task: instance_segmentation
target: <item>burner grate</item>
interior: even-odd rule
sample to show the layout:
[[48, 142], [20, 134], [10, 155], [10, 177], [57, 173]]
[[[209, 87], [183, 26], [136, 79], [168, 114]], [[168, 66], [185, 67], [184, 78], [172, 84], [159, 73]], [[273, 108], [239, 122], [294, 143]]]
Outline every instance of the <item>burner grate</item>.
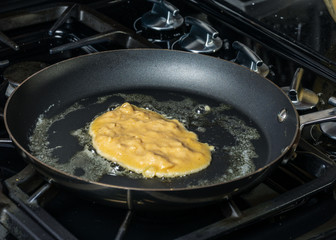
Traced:
[[[289, 165], [287, 164], [282, 167], [284, 174], [291, 175], [293, 171], [301, 171], [303, 178], [298, 183], [282, 193], [263, 184], [257, 186], [258, 190], [253, 190], [231, 198], [225, 199], [222, 203], [208, 206], [196, 210], [183, 210], [176, 212], [147, 212], [118, 209], [111, 206], [105, 206], [90, 200], [85, 200], [66, 191], [60, 191], [56, 186], [43, 180], [30, 165], [16, 175], [5, 181], [9, 198], [2, 194], [2, 213], [6, 215], [2, 223], [12, 234], [16, 233], [9, 223], [18, 220], [17, 216], [23, 219], [29, 218], [32, 225], [22, 226], [23, 222], [16, 222], [15, 227], [20, 226], [20, 233], [23, 237], [30, 233], [27, 229], [37, 229], [37, 233], [42, 230], [53, 237], [52, 239], [75, 239], [74, 235], [81, 239], [88, 239], [95, 236], [89, 236], [78, 227], [88, 225], [105, 236], [109, 235], [119, 239], [130, 239], [138, 233], [148, 235], [148, 239], [154, 239], [164, 232], [163, 238], [192, 239], [207, 239], [235, 233], [239, 230], [267, 219], [276, 217], [280, 214], [311, 204], [313, 198], [333, 186], [336, 178], [335, 166], [328, 160], [311, 153], [303, 152], [298, 152], [300, 163], [305, 161], [310, 164], [305, 164], [300, 167], [294, 162]], [[170, 229], [178, 229], [177, 227], [187, 223], [193, 223], [170, 234]], [[265, 197], [261, 202], [260, 193]], [[71, 229], [71, 233], [65, 229]], [[260, 192], [260, 188], [265, 189]]]

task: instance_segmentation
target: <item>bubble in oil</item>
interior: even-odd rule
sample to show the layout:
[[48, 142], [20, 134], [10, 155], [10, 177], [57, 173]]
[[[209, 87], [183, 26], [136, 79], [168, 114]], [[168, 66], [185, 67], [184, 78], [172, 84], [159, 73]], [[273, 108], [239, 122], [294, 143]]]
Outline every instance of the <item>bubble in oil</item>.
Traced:
[[211, 107], [207, 105], [200, 104], [196, 106], [194, 110], [196, 114], [204, 114], [211, 111]]

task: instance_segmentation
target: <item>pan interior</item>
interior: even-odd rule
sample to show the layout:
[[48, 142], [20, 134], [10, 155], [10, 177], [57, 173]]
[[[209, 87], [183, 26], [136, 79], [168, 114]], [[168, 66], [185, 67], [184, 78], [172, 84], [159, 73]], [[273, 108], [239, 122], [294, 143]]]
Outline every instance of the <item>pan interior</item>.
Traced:
[[[190, 93], [171, 90], [150, 89], [124, 91], [89, 97], [72, 103], [66, 106], [54, 104], [49, 107], [39, 118], [31, 134], [29, 148], [33, 155], [46, 164], [66, 173], [87, 180], [125, 187], [157, 189], [194, 187], [205, 186], [225, 182], [254, 172], [268, 163], [269, 159], [268, 143], [261, 129], [250, 119], [246, 115], [229, 105], [215, 99]], [[145, 179], [140, 175], [129, 171], [99, 156], [91, 145], [91, 138], [88, 133], [89, 124], [94, 118], [108, 110], [112, 110], [126, 101], [140, 107], [155, 111], [170, 118], [178, 119], [187, 129], [196, 133], [200, 141], [216, 147], [212, 154], [212, 160], [210, 166], [200, 172], [181, 177], [171, 178], [161, 178]]]

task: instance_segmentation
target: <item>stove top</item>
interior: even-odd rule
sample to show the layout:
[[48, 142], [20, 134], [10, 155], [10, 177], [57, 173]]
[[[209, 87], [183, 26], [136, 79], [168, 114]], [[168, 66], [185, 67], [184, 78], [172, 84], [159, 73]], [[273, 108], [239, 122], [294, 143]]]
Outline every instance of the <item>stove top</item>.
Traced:
[[[157, 239], [208, 239], [212, 238], [229, 239], [254, 239], [267, 238], [286, 239], [333, 238], [336, 232], [336, 206], [334, 194], [336, 173], [334, 160], [336, 156], [334, 140], [325, 135], [318, 124], [304, 128], [295, 158], [284, 161], [261, 184], [241, 194], [225, 198], [222, 202], [194, 209], [175, 211], [136, 211], [108, 206], [75, 194], [44, 180], [31, 165], [24, 162], [8, 138], [2, 119], [0, 125], [0, 155], [1, 205], [0, 235], [2, 239], [111, 239], [132, 239], [136, 238]], [[250, 17], [265, 24], [271, 22], [275, 15], [266, 15], [247, 7], [248, 0], [233, 5], [228, 1], [154, 1], [129, 1], [117, 0], [70, 3], [41, 1], [16, 9], [8, 3], [4, 4], [9, 11], [0, 13], [0, 108], [2, 113], [7, 98], [18, 85], [30, 75], [48, 65], [77, 56], [108, 50], [131, 48], [159, 48], [186, 51], [214, 56], [240, 64], [269, 79], [280, 87], [294, 87], [300, 97], [307, 93], [301, 89], [308, 89], [316, 94], [318, 101], [309, 109], [298, 110], [301, 114], [331, 107], [326, 101], [335, 93], [333, 66], [324, 65], [325, 58], [313, 59], [314, 66], [303, 59], [312, 57], [304, 48], [313, 49], [308, 43], [303, 47], [295, 42], [295, 54], [287, 54], [293, 42], [288, 45], [263, 29], [263, 25], [251, 27]], [[246, 17], [233, 24], [232, 19], [241, 15]], [[261, 32], [269, 37], [262, 40], [257, 35]], [[299, 68], [305, 69], [299, 79], [297, 73]]]
[[253, 1], [238, 1], [239, 5], [233, 1], [228, 0], [224, 2], [230, 3], [246, 14], [248, 16], [254, 19], [267, 28], [275, 32], [290, 41], [303, 47], [311, 51], [322, 59], [329, 63], [329, 67], [335, 68], [335, 61], [333, 52], [335, 43], [336, 42], [332, 40], [336, 30], [335, 17], [335, 7], [332, 1], [327, 0], [323, 1], [302, 1], [302, 0], [278, 2], [270, 1], [260, 1], [256, 3]]

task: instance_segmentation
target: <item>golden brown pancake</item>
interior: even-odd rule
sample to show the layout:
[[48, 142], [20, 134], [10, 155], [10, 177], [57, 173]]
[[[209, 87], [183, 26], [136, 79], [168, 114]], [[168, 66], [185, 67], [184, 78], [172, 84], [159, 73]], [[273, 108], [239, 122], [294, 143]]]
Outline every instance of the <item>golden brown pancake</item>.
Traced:
[[185, 129], [183, 125], [177, 120], [170, 120], [155, 112], [134, 106], [128, 103], [124, 104], [112, 111], [107, 112], [97, 117], [90, 125], [89, 133], [92, 137], [92, 143], [98, 154], [134, 172], [143, 174], [144, 177], [150, 178], [155, 176], [160, 177], [172, 177], [181, 176], [197, 172], [205, 168], [210, 164], [212, 147], [205, 143], [199, 142], [196, 134]]

